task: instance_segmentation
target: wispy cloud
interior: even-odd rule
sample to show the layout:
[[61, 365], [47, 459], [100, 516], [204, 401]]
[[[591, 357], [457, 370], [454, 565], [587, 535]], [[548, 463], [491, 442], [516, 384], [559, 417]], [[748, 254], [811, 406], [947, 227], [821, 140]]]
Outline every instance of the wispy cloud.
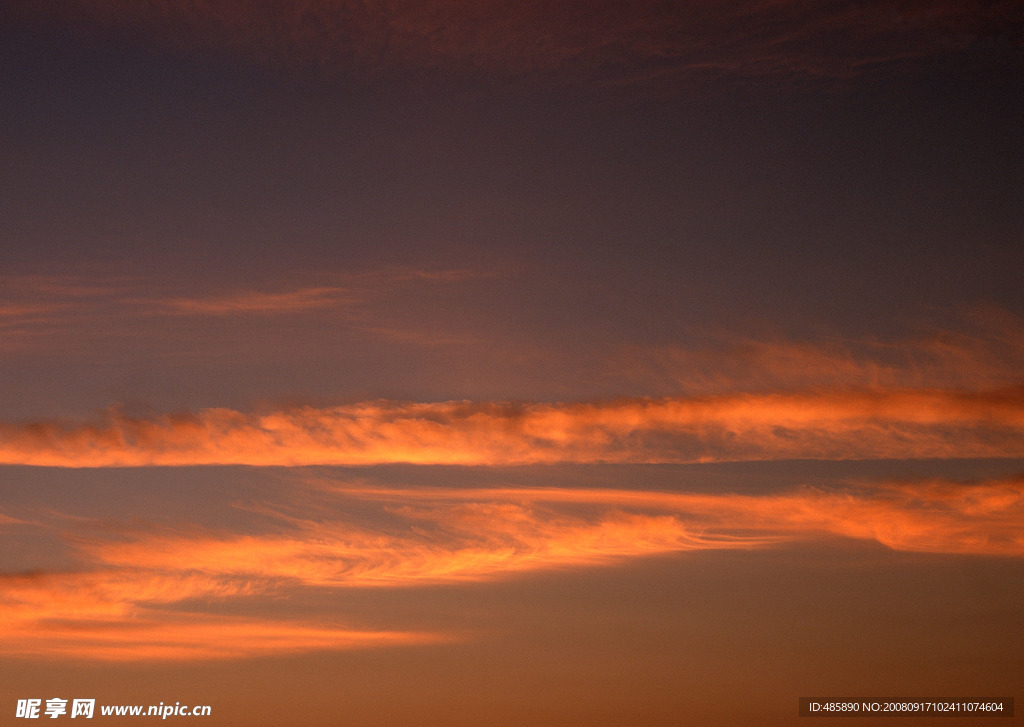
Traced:
[[[0, 577], [0, 622], [5, 634], [0, 650], [8, 655], [58, 658], [142, 660], [235, 658], [302, 651], [422, 644], [460, 638], [459, 634], [406, 629], [362, 629], [336, 623], [338, 619], [294, 621], [259, 613], [270, 598], [279, 608], [304, 590], [384, 589], [446, 584], [453, 587], [546, 570], [614, 565], [650, 555], [724, 549], [756, 550], [788, 543], [834, 537], [874, 542], [898, 551], [1024, 558], [1024, 477], [968, 483], [939, 480], [863, 483], [830, 489], [804, 488], [764, 495], [573, 488], [381, 488], [321, 479], [311, 483], [324, 497], [314, 508], [263, 509], [260, 517], [273, 516], [258, 533], [197, 532], [194, 528], [65, 532], [82, 565], [78, 572], [11, 574]], [[231, 604], [244, 604], [246, 617], [229, 616]]]
[[[273, 583], [217, 575], [193, 564], [181, 563], [169, 569], [110, 568], [80, 572], [11, 574], [0, 576], [0, 627], [6, 635], [0, 652], [10, 655], [49, 658], [92, 660], [200, 660], [240, 658], [312, 651], [423, 644], [451, 640], [452, 636], [416, 631], [361, 629], [339, 624], [337, 617], [318, 621], [215, 614], [207, 610], [210, 605], [273, 592]], [[195, 604], [187, 610], [179, 607], [183, 602]]]
[[175, 578], [152, 573], [98, 572], [85, 574], [51, 574], [2, 576], [0, 627], [6, 635], [0, 651], [8, 656], [69, 660], [153, 661], [231, 659], [315, 651], [434, 643], [452, 638], [433, 633], [347, 628], [331, 621], [317, 622], [254, 617], [244, 617], [162, 610], [159, 605], [197, 596], [224, 598], [239, 591], [229, 585], [213, 589], [195, 584], [203, 579], [195, 574]]
[[111, 621], [68, 621], [49, 623], [33, 618], [24, 623], [8, 621], [4, 624], [6, 645], [1, 649], [10, 655], [70, 661], [200, 661], [262, 657], [316, 651], [359, 649], [430, 644], [448, 641], [450, 637], [430, 633], [360, 630], [306, 622], [289, 622], [264, 619], [173, 614]]
[[100, 279], [90, 282], [71, 276], [21, 275], [0, 275], [0, 352], [9, 352], [30, 347], [44, 340], [49, 333], [61, 331], [104, 300], [117, 297], [125, 292], [124, 281], [112, 279]]
[[121, 542], [84, 542], [81, 547], [91, 560], [111, 566], [169, 572], [186, 563], [196, 571], [219, 578], [292, 579], [310, 585], [338, 587], [393, 586], [484, 580], [523, 571], [608, 564], [650, 554], [715, 549], [754, 549], [789, 541], [835, 536], [874, 541], [899, 551], [995, 555], [1024, 557], [1024, 478], [964, 483], [942, 480], [870, 483], [830, 490], [809, 488], [767, 495], [754, 495], [573, 488], [416, 489], [339, 486], [328, 489], [336, 499], [376, 502], [382, 515], [371, 528], [324, 514], [316, 518], [287, 516], [288, 529], [276, 535], [213, 537], [159, 533]]
[[721, 332], [696, 335], [690, 346], [632, 347], [621, 354], [612, 365], [620, 376], [645, 382], [648, 386], [694, 395], [739, 392], [792, 391], [814, 389], [861, 388], [933, 388], [975, 390], [1024, 385], [1020, 363], [1024, 358], [1024, 321], [1004, 309], [976, 307], [960, 313], [955, 324], [915, 331], [901, 337], [852, 339], [827, 336], [802, 340]]
[[337, 306], [355, 302], [355, 296], [344, 288], [330, 287], [313, 287], [277, 292], [246, 291], [227, 295], [208, 297], [177, 297], [155, 302], [154, 307], [160, 312], [164, 313], [190, 315], [223, 315], [253, 313], [284, 313]]
[[134, 312], [179, 312], [185, 314], [219, 314], [272, 312], [308, 309], [378, 297], [419, 284], [430, 285], [452, 284], [494, 276], [488, 272], [459, 269], [388, 268], [341, 273], [320, 271], [307, 277], [315, 281], [285, 286], [277, 284], [263, 288], [242, 288], [185, 294], [171, 290], [160, 279], [143, 279], [97, 275], [76, 275], [54, 276], [34, 274], [0, 276], [3, 292], [0, 302], [0, 317], [26, 315], [60, 309], [70, 310], [99, 305], [131, 305]]
[[432, 403], [367, 402], [326, 408], [300, 407], [254, 415], [222, 408], [140, 419], [111, 410], [104, 420], [92, 423], [38, 422], [0, 424], [0, 463], [74, 467], [231, 464], [296, 466], [318, 464], [357, 465], [392, 463], [490, 465], [566, 462], [695, 462], [751, 460], [994, 457], [1024, 457], [1024, 387], [986, 392], [935, 390], [845, 390], [654, 399], [628, 399], [597, 403], [527, 404], [454, 402]]
[[241, 290], [200, 295], [139, 299], [137, 303], [164, 314], [199, 315], [265, 314], [299, 312], [322, 308], [363, 306], [400, 291], [420, 286], [450, 285], [492, 277], [493, 273], [463, 269], [425, 269], [396, 267], [343, 273], [320, 273], [314, 277], [333, 282], [327, 284], [307, 285], [275, 290]]
[[983, 554], [1024, 557], [1024, 477], [964, 483], [940, 479], [853, 484], [836, 489], [808, 488], [767, 495], [718, 494], [610, 489], [563, 488], [415, 489], [339, 486], [333, 492], [385, 502], [467, 503], [484, 500], [542, 507], [546, 505], [604, 508], [617, 513], [625, 510], [668, 513], [690, 534], [688, 539], [677, 538], [673, 550], [724, 548], [755, 548], [784, 541], [833, 535], [874, 541], [898, 551]]
[[287, 578], [308, 585], [338, 587], [382, 587], [477, 581], [519, 572], [551, 568], [606, 564], [648, 554], [717, 548], [747, 547], [765, 542], [763, 538], [704, 534], [673, 517], [606, 510], [587, 516], [537, 507], [524, 492], [513, 502], [502, 493], [471, 493], [458, 504], [426, 504], [414, 497], [407, 503], [400, 492], [391, 492], [384, 508], [397, 532], [390, 532], [387, 521], [378, 529], [367, 530], [342, 521], [316, 521], [292, 522], [298, 529], [286, 535], [218, 538], [163, 536], [127, 543], [105, 543], [85, 547], [91, 558], [108, 565], [164, 571], [184, 563], [201, 572], [270, 581]]
[[321, 271], [302, 276], [290, 285], [278, 283], [259, 285], [224, 284], [214, 289], [188, 289], [157, 278], [145, 279], [98, 275], [0, 275], [0, 353], [29, 348], [67, 347], [70, 342], [86, 337], [94, 350], [97, 338], [121, 338], [129, 331], [135, 338], [166, 339], [168, 320], [178, 320], [190, 325], [234, 319], [240, 325], [268, 325], [286, 316], [311, 320], [331, 316], [332, 325], [393, 340], [434, 345], [461, 337], [439, 332], [435, 335], [402, 327], [399, 312], [417, 305], [417, 300], [440, 287], [467, 284], [494, 276], [492, 272], [463, 269], [425, 269], [399, 267], [346, 272]]

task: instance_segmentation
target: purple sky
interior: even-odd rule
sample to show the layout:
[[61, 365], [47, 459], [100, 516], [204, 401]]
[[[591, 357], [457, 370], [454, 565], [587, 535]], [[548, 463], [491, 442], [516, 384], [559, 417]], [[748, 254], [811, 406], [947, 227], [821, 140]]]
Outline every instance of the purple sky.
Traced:
[[95, 698], [98, 704], [211, 704], [209, 724], [792, 725], [799, 697], [976, 699], [1020, 695], [1024, 614], [1024, 275], [1024, 15], [1014, 2], [867, 1], [564, 2], [49, 0], [0, 3], [0, 610], [0, 653], [11, 672], [0, 686], [0, 713], [12, 717], [21, 698]]

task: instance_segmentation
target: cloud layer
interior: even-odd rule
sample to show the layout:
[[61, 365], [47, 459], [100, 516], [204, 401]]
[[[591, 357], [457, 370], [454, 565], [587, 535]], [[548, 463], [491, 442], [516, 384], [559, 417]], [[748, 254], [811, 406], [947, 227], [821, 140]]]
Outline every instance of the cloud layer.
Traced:
[[927, 328], [902, 337], [849, 339], [832, 336], [807, 340], [749, 336], [720, 332], [707, 334], [688, 346], [635, 347], [625, 351], [617, 363], [622, 375], [652, 386], [693, 395], [733, 392], [793, 391], [811, 389], [860, 388], [934, 388], [964, 390], [992, 389], [1018, 386], [1024, 383], [1020, 363], [1024, 358], [1024, 322], [1009, 312], [993, 307], [976, 306], [962, 311], [959, 325]]
[[74, 467], [234, 464], [294, 466], [319, 464], [358, 465], [393, 463], [491, 465], [567, 462], [702, 462], [750, 460], [1011, 457], [1024, 456], [1024, 388], [985, 392], [938, 390], [844, 390], [620, 400], [594, 403], [532, 404], [452, 402], [432, 403], [369, 402], [326, 408], [300, 407], [254, 415], [223, 409], [136, 419], [112, 410], [103, 421], [92, 423], [40, 422], [0, 424], [0, 463]]
[[[147, 660], [236, 658], [285, 652], [422, 644], [462, 638], [461, 634], [402, 628], [384, 630], [338, 625], [336, 616], [319, 622], [286, 620], [262, 612], [267, 600], [279, 604], [305, 590], [384, 589], [474, 583], [538, 571], [610, 565], [649, 555], [716, 549], [758, 549], [794, 542], [836, 537], [875, 542], [898, 551], [1024, 558], [1024, 478], [970, 483], [945, 481], [887, 482], [828, 490], [804, 488], [770, 495], [683, 493], [618, 489], [529, 488], [383, 488], [319, 482], [326, 499], [312, 510], [277, 516], [273, 526], [254, 533], [196, 532], [194, 528], [123, 531], [113, 537], [94, 530], [66, 534], [83, 565], [75, 572], [2, 575], [2, 651], [10, 655], [66, 658]], [[223, 606], [244, 603], [246, 617], [225, 615]]]
[[313, 651], [437, 643], [450, 637], [422, 632], [347, 628], [330, 618], [318, 622], [255, 617], [244, 617], [162, 608], [189, 599], [223, 602], [252, 591], [243, 584], [219, 581], [179, 566], [177, 574], [135, 570], [97, 571], [84, 573], [7, 575], [0, 577], [4, 643], [0, 650], [7, 655], [93, 661], [204, 660], [253, 657]]

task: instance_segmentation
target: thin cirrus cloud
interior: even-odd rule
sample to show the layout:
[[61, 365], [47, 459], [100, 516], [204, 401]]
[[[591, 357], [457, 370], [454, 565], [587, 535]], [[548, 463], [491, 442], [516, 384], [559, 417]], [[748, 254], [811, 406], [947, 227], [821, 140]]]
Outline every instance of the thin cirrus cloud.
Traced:
[[394, 268], [341, 273], [326, 272], [291, 286], [260, 286], [208, 291], [187, 291], [171, 288], [159, 280], [146, 280], [112, 276], [87, 280], [80, 276], [0, 275], [3, 293], [0, 297], [0, 353], [60, 348], [83, 337], [93, 342], [96, 336], [122, 337], [128, 329], [136, 336], [167, 336], [166, 328], [160, 322], [171, 319], [200, 322], [233, 319], [240, 325], [268, 323], [283, 317], [311, 320], [318, 316], [330, 315], [335, 325], [385, 338], [418, 342], [421, 338], [435, 346], [441, 337], [406, 331], [392, 321], [393, 311], [438, 288], [470, 283], [495, 276], [492, 272], [478, 270]]
[[719, 548], [754, 548], [789, 540], [833, 535], [876, 542], [899, 551], [1024, 556], [1024, 477], [965, 483], [939, 479], [866, 483], [837, 490], [809, 488], [769, 495], [716, 494], [604, 489], [537, 488], [460, 489], [413, 489], [340, 486], [332, 491], [372, 500], [445, 503], [467, 503], [484, 499], [537, 506], [549, 505], [641, 510], [667, 513], [683, 527], [686, 537], [677, 537], [675, 550]]
[[607, 564], [650, 554], [717, 549], [755, 549], [790, 541], [834, 536], [876, 542], [898, 551], [1024, 557], [1024, 480], [1009, 478], [978, 483], [960, 483], [941, 480], [871, 484], [839, 490], [805, 489], [768, 495], [715, 494], [572, 488], [416, 489], [341, 486], [329, 490], [336, 498], [375, 502], [383, 515], [372, 528], [326, 517], [287, 517], [289, 530], [276, 534], [202, 537], [194, 534], [155, 534], [132, 541], [84, 541], [80, 546], [88, 558], [105, 566], [171, 573], [182, 565], [216, 578], [250, 578], [262, 583], [288, 578], [306, 585], [337, 587], [386, 587], [485, 580], [517, 572]]
[[[247, 614], [258, 613], [261, 596], [279, 603], [298, 587], [341, 588], [477, 581], [546, 567], [590, 565], [696, 546], [701, 542], [671, 517], [603, 513], [594, 518], [556, 516], [500, 501], [478, 502], [444, 510], [401, 507], [393, 514], [401, 529], [359, 527], [347, 522], [294, 521], [289, 534], [202, 537], [192, 533], [174, 533], [136, 540], [100, 540], [94, 535], [71, 537], [87, 570], [75, 573], [14, 574], [3, 577], [3, 653], [20, 656], [109, 660], [205, 660], [318, 650], [429, 644], [461, 638], [459, 634], [404, 629], [370, 630], [250, 616], [239, 618], [205, 613], [203, 604], [245, 601]], [[724, 536], [716, 547], [727, 547], [732, 539]]]
[[358, 272], [328, 274], [323, 277], [341, 284], [304, 285], [282, 290], [244, 290], [218, 294], [193, 296], [174, 296], [140, 302], [148, 309], [166, 315], [214, 316], [246, 314], [300, 313], [323, 308], [354, 308], [368, 305], [397, 293], [420, 287], [458, 284], [493, 277], [493, 273], [466, 269], [434, 269], [394, 268]]
[[[315, 483], [328, 498], [314, 513], [282, 515], [273, 532], [246, 534], [151, 531], [132, 537], [121, 531], [117, 537], [67, 534], [84, 566], [81, 572], [3, 575], [2, 651], [10, 655], [60, 658], [144, 660], [241, 658], [272, 653], [426, 644], [463, 638], [459, 633], [403, 629], [369, 630], [259, 615], [261, 598], [281, 604], [309, 589], [412, 588], [427, 585], [464, 585], [546, 570], [613, 565], [649, 555], [723, 549], [756, 550], [799, 541], [840, 538], [872, 542], [901, 551], [1024, 558], [1024, 480], [1020, 477], [969, 483], [938, 480], [867, 483], [836, 489], [805, 488], [767, 495], [563, 488], [385, 488], [319, 481]], [[248, 616], [223, 615], [223, 608], [242, 602]], [[220, 604], [217, 614], [207, 612], [210, 604]]]
[[972, 390], [1019, 386], [1023, 381], [1020, 364], [1024, 357], [1024, 322], [1005, 310], [981, 308], [970, 311], [962, 323], [900, 338], [847, 339], [828, 337], [818, 340], [797, 341], [719, 333], [686, 348], [677, 346], [628, 349], [612, 365], [623, 378], [643, 381], [648, 385], [693, 394], [746, 391], [792, 391], [811, 388], [885, 387], [890, 388], [940, 388]]
[[120, 337], [130, 330], [138, 337], [154, 335], [166, 336], [166, 330], [153, 322], [171, 318], [201, 320], [259, 318], [290, 315], [311, 315], [321, 312], [340, 312], [344, 321], [369, 302], [367, 296], [341, 286], [306, 286], [280, 290], [239, 290], [225, 293], [189, 295], [143, 291], [141, 281], [119, 280], [89, 288], [70, 277], [65, 279], [23, 280], [7, 278], [7, 304], [0, 303], [0, 353], [40, 351], [65, 348], [70, 342], [84, 338], [91, 342], [98, 336]]
[[7, 301], [0, 301], [0, 325], [7, 319], [31, 321], [31, 317], [49, 313], [52, 319], [85, 321], [102, 310], [107, 317], [111, 308], [117, 309], [122, 317], [154, 315], [215, 316], [251, 314], [298, 313], [315, 309], [360, 304], [418, 284], [443, 284], [463, 281], [473, 275], [467, 271], [451, 270], [383, 270], [343, 275], [326, 276], [336, 280], [338, 284], [311, 284], [273, 289], [243, 289], [186, 295], [169, 291], [160, 293], [160, 282], [120, 278], [89, 284], [77, 277], [7, 276], [1, 277]]
[[504, 73], [556, 73], [582, 79], [598, 77], [623, 80], [733, 75], [743, 76], [848, 77], [877, 65], [912, 62], [966, 46], [979, 37], [1004, 35], [1007, 28], [1019, 28], [1020, 10], [1013, 1], [947, 0], [911, 0], [896, 7], [884, 2], [849, 3], [832, 0], [809, 4], [792, 0], [715, 0], [711, 2], [662, 3], [650, 0], [625, 4], [617, 0], [510, 2], [503, 0], [397, 0], [386, 2], [299, 0], [257, 4], [227, 0], [161, 0], [141, 4], [127, 0], [49, 0], [18, 10], [29, 17], [61, 18], [79, 28], [98, 28], [145, 36], [163, 47], [180, 51], [214, 48], [262, 62], [374, 73], [404, 67], [457, 69]]
[[412, 289], [459, 284], [494, 277], [490, 272], [465, 269], [435, 269], [393, 268], [341, 274], [337, 273], [323, 276], [338, 281], [340, 285], [308, 285], [273, 291], [261, 290], [246, 290], [202, 296], [182, 296], [138, 301], [146, 308], [165, 315], [213, 316], [244, 314], [299, 313], [325, 308], [354, 308], [363, 307], [401, 292], [407, 292]]
[[315, 651], [360, 649], [430, 644], [451, 640], [447, 637], [429, 633], [361, 630], [329, 627], [312, 623], [206, 616], [173, 615], [127, 621], [119, 620], [106, 624], [94, 622], [82, 623], [41, 624], [34, 620], [20, 628], [9, 625], [5, 632], [7, 652], [22, 656], [52, 659], [99, 661], [202, 661], [259, 657]]
[[768, 542], [766, 537], [704, 534], [672, 515], [621, 512], [603, 507], [596, 513], [584, 514], [549, 509], [530, 501], [527, 492], [511, 501], [504, 492], [468, 492], [462, 503], [426, 502], [391, 490], [381, 506], [386, 517], [372, 530], [346, 521], [292, 520], [292, 531], [278, 535], [247, 535], [235, 537], [167, 536], [147, 537], [135, 542], [83, 544], [83, 551], [96, 561], [111, 566], [164, 572], [187, 562], [191, 568], [220, 577], [250, 578], [267, 584], [285, 578], [309, 586], [346, 587], [394, 587], [480, 581], [515, 573], [560, 567], [576, 567], [605, 564], [649, 554], [694, 550], [751, 547]]
[[80, 311], [88, 307], [91, 299], [101, 296], [116, 294], [115, 290], [106, 287], [75, 284], [57, 277], [39, 276], [7, 276], [0, 276], [0, 352], [6, 353], [31, 348], [45, 338], [50, 331], [61, 328]]
[[237, 464], [265, 466], [415, 464], [501, 465], [542, 463], [771, 461], [787, 459], [831, 459], [1024, 457], [1024, 387], [978, 392], [936, 389], [853, 389], [731, 394], [699, 397], [639, 398], [587, 403], [526, 403], [465, 402], [411, 403], [372, 401], [333, 407], [296, 407], [256, 415], [223, 408], [147, 418], [130, 417], [114, 409], [101, 421], [86, 423], [44, 421], [0, 424], [0, 463], [64, 467], [163, 466]]
[[192, 609], [167, 608], [185, 603], [207, 604], [228, 602], [272, 591], [272, 584], [208, 574], [191, 564], [178, 564], [175, 568], [161, 570], [125, 568], [78, 572], [10, 574], [0, 576], [2, 586], [0, 624], [5, 636], [0, 652], [31, 657], [96, 660], [202, 660], [249, 657], [302, 652], [436, 643], [453, 637], [431, 632], [353, 628], [335, 623], [338, 619], [308, 621], [213, 614]]
[[356, 302], [351, 292], [343, 288], [333, 287], [312, 287], [273, 293], [269, 292], [251, 291], [216, 297], [189, 297], [171, 298], [157, 302], [153, 305], [160, 313], [186, 315], [223, 315], [257, 313], [286, 313], [339, 306]]

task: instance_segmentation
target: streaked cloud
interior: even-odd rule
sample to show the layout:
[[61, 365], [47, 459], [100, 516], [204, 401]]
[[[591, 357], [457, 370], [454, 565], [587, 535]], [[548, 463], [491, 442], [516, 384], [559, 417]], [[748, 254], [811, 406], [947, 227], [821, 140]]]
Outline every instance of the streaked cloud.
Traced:
[[943, 480], [871, 483], [834, 489], [805, 488], [767, 495], [659, 492], [622, 489], [522, 488], [465, 489], [328, 486], [336, 505], [354, 500], [375, 502], [382, 512], [373, 527], [331, 517], [329, 509], [315, 518], [287, 516], [287, 530], [279, 534], [205, 537], [200, 534], [155, 534], [120, 542], [84, 542], [81, 546], [90, 559], [109, 566], [173, 573], [183, 562], [196, 571], [215, 578], [290, 579], [309, 585], [337, 587], [396, 586], [481, 580], [524, 571], [609, 564], [649, 554], [716, 549], [756, 549], [784, 542], [835, 536], [876, 542], [899, 551], [1024, 557], [1024, 478], [962, 483]]
[[[89, 660], [203, 660], [252, 657], [314, 651], [435, 643], [453, 638], [435, 633], [362, 629], [340, 625], [335, 618], [315, 622], [261, 617], [243, 617], [205, 612], [203, 605], [251, 596], [269, 591], [271, 586], [208, 574], [188, 564], [162, 571], [134, 569], [99, 570], [82, 572], [11, 574], [0, 576], [0, 626], [5, 636], [0, 652], [13, 656]], [[165, 606], [195, 601], [192, 609], [167, 609]]]
[[960, 312], [950, 324], [920, 328], [901, 337], [847, 338], [824, 336], [802, 340], [724, 332], [697, 334], [688, 346], [631, 347], [614, 361], [614, 368], [623, 377], [643, 382], [650, 387], [694, 395], [739, 392], [788, 391], [845, 388], [928, 388], [972, 390], [1019, 386], [1024, 382], [1020, 364], [1024, 357], [1024, 321], [1004, 309], [977, 306]]
[[0, 276], [4, 292], [0, 302], [0, 319], [63, 310], [76, 310], [105, 305], [132, 306], [129, 312], [141, 314], [158, 312], [200, 315], [298, 311], [366, 300], [417, 285], [443, 285], [493, 277], [493, 273], [463, 269], [436, 269], [393, 268], [346, 272], [321, 271], [305, 276], [314, 281], [282, 286], [279, 282], [268, 288], [242, 288], [185, 294], [169, 289], [159, 280], [97, 275], [46, 276], [33, 274]]
[[0, 305], [0, 325], [7, 327], [12, 322], [17, 322], [53, 312], [56, 308], [50, 305], [32, 304], [13, 304], [9, 305]]
[[29, 349], [41, 343], [53, 332], [61, 331], [104, 298], [115, 297], [123, 293], [123, 286], [116, 280], [97, 280], [91, 281], [69, 276], [22, 275], [0, 275], [0, 354]]
[[212, 315], [289, 312], [336, 306], [353, 300], [352, 294], [342, 288], [332, 287], [313, 287], [273, 293], [269, 292], [251, 291], [225, 296], [201, 298], [172, 298], [159, 302], [157, 306], [161, 312], [181, 314]]
[[26, 522], [17, 518], [12, 517], [2, 513], [0, 513], [0, 528], [7, 525], [11, 525], [22, 524]]
[[[463, 638], [458, 634], [402, 628], [379, 630], [339, 625], [336, 614], [325, 620], [290, 620], [271, 615], [310, 588], [329, 593], [350, 589], [458, 586], [548, 570], [608, 566], [651, 555], [726, 549], [755, 550], [804, 541], [837, 538], [874, 542], [897, 551], [1024, 558], [1024, 477], [974, 482], [927, 480], [847, 484], [828, 489], [804, 487], [767, 495], [584, 488], [385, 488], [321, 479], [305, 483], [323, 496], [321, 502], [262, 508], [260, 532], [200, 532], [193, 527], [98, 530], [70, 522], [65, 536], [81, 563], [79, 571], [0, 575], [0, 623], [5, 635], [0, 651], [11, 656], [96, 660], [204, 660], [319, 650], [424, 644]], [[234, 605], [245, 608], [246, 617], [230, 616]]]
[[299, 522], [299, 530], [283, 536], [241, 536], [236, 538], [164, 537], [145, 538], [133, 543], [103, 543], [85, 548], [91, 557], [107, 565], [163, 571], [177, 569], [182, 562], [202, 573], [270, 581], [288, 579], [314, 586], [347, 587], [407, 586], [483, 580], [513, 573], [552, 568], [606, 564], [649, 554], [716, 548], [750, 547], [766, 542], [763, 538], [704, 534], [673, 517], [603, 510], [590, 516], [536, 507], [525, 493], [518, 498], [528, 504], [510, 501], [499, 492], [493, 499], [486, 493], [476, 493], [480, 501], [465, 497], [459, 505], [406, 504], [400, 493], [392, 493], [385, 510], [399, 530], [390, 533], [386, 521], [378, 529], [366, 530], [344, 522]]
[[297, 466], [316, 464], [359, 465], [390, 463], [489, 465], [559, 462], [698, 462], [746, 460], [995, 457], [1024, 456], [1024, 388], [983, 392], [939, 390], [835, 390], [558, 404], [470, 402], [414, 403], [375, 401], [326, 408], [300, 407], [252, 415], [224, 408], [138, 419], [113, 410], [101, 422], [81, 423], [43, 421], [0, 424], [0, 463], [76, 467], [229, 464]]
[[510, 502], [553, 503], [670, 513], [694, 533], [693, 549], [728, 547], [753, 548], [784, 541], [833, 535], [873, 541], [900, 551], [1024, 556], [1024, 477], [964, 483], [944, 480], [896, 481], [854, 484], [837, 489], [808, 488], [768, 495], [715, 494], [603, 489], [536, 488], [470, 489], [395, 489], [341, 487], [337, 491], [371, 499], [412, 501], [461, 502], [488, 499]]
[[98, 337], [122, 337], [128, 332], [139, 338], [162, 339], [169, 335], [165, 323], [169, 318], [199, 323], [230, 318], [253, 324], [268, 323], [282, 316], [305, 317], [331, 316], [332, 325], [390, 340], [437, 345], [438, 341], [461, 339], [437, 332], [433, 335], [402, 326], [398, 312], [416, 305], [415, 300], [440, 286], [453, 286], [495, 277], [495, 273], [485, 270], [408, 268], [396, 267], [345, 272], [323, 271], [298, 276], [290, 285], [275, 282], [262, 285], [222, 284], [213, 289], [189, 289], [157, 278], [143, 279], [97, 274], [50, 276], [29, 274], [0, 276], [0, 353], [32, 348], [66, 347], [70, 341], [86, 338], [93, 349]]
[[2, 648], [8, 655], [76, 661], [201, 661], [275, 656], [313, 651], [358, 649], [429, 644], [450, 640], [449, 637], [426, 633], [348, 629], [303, 622], [290, 622], [248, 618], [176, 615], [170, 616], [114, 620], [110, 622], [82, 621], [43, 623], [33, 620], [25, 624], [5, 623], [5, 644]]
[[175, 296], [137, 301], [144, 306], [163, 314], [206, 315], [213, 316], [252, 313], [285, 313], [335, 307], [352, 307], [366, 304], [401, 290], [421, 285], [431, 286], [453, 284], [493, 277], [493, 273], [463, 269], [437, 269], [391, 268], [340, 273], [320, 273], [315, 276], [327, 284], [302, 285], [276, 290], [246, 290], [190, 296]]

